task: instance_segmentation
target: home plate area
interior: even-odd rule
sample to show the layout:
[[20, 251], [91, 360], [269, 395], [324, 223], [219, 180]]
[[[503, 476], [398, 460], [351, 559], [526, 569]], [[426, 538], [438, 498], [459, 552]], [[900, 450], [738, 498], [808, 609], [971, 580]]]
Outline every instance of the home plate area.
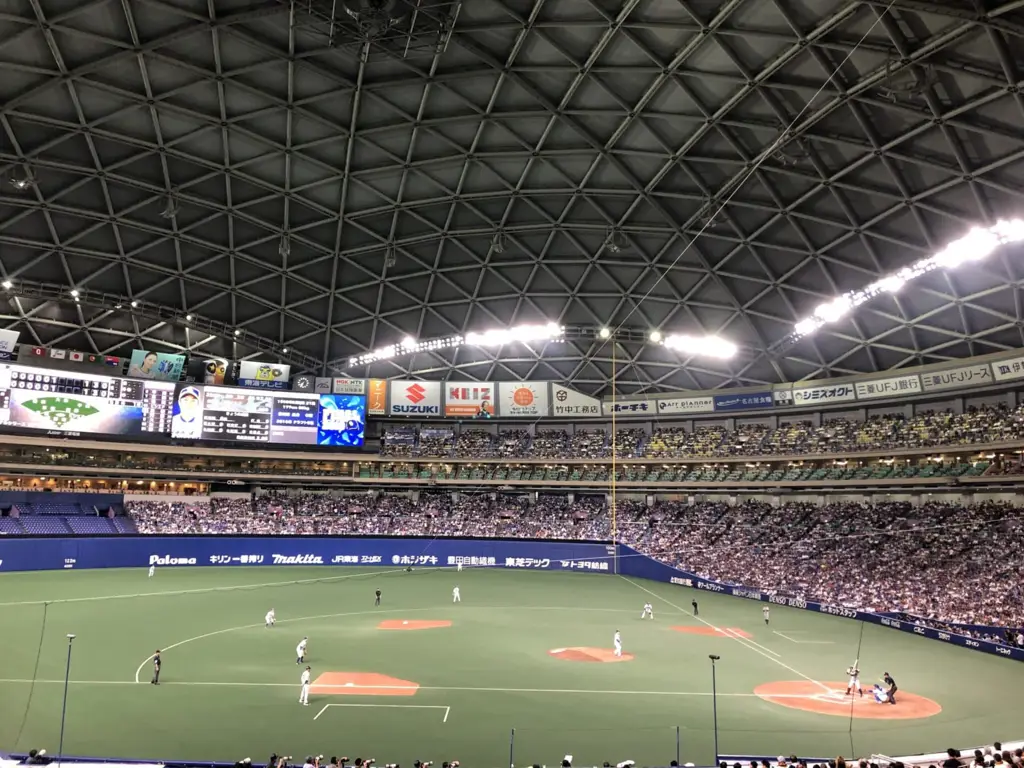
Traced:
[[888, 720], [921, 719], [939, 714], [943, 709], [938, 703], [928, 698], [901, 690], [896, 694], [896, 704], [878, 703], [872, 694], [870, 686], [865, 686], [863, 697], [858, 695], [847, 696], [845, 683], [802, 681], [778, 681], [759, 685], [754, 691], [755, 695], [770, 703], [789, 708], [820, 714], [863, 719], [881, 719]]
[[326, 672], [319, 675], [310, 686], [310, 695], [363, 696], [414, 696], [420, 687], [418, 683], [376, 673], [346, 672]]

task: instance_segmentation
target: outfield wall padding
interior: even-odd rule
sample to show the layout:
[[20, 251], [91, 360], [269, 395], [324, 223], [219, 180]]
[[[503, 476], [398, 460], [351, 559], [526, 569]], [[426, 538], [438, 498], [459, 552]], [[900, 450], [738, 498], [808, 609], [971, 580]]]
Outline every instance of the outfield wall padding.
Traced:
[[917, 625], [897, 618], [894, 614], [876, 614], [773, 594], [754, 588], [718, 583], [655, 561], [626, 545], [520, 540], [357, 537], [222, 536], [157, 536], [43, 537], [18, 536], [0, 540], [0, 571], [19, 571], [143, 567], [317, 566], [451, 567], [461, 563], [469, 567], [497, 567], [528, 570], [553, 570], [613, 574], [652, 580], [705, 591], [863, 621], [1023, 662], [1024, 650]]
[[22, 536], [0, 539], [0, 571], [17, 571], [138, 567], [239, 566], [355, 566], [432, 567], [457, 565], [547, 570], [573, 570], [608, 573], [614, 570], [614, 549], [608, 544], [569, 542], [537, 542], [525, 540], [405, 538], [390, 537], [209, 536], [34, 537]]

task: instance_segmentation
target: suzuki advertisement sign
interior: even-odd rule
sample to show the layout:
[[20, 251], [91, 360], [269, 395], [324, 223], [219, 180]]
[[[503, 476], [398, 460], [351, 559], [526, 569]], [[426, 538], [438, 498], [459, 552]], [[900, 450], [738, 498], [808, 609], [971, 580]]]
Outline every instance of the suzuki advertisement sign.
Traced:
[[442, 413], [441, 401], [442, 393], [442, 384], [438, 382], [432, 382], [409, 380], [391, 380], [390, 385], [390, 416], [437, 417]]
[[445, 417], [466, 417], [493, 416], [495, 409], [495, 385], [491, 383], [452, 381], [445, 382], [444, 389], [445, 394], [444, 411]]

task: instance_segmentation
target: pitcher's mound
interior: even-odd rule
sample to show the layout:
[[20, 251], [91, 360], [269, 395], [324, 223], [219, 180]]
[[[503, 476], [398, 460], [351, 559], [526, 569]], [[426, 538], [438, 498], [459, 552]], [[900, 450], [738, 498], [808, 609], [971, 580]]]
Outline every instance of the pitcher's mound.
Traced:
[[846, 683], [824, 682], [820, 684], [808, 681], [779, 681], [760, 685], [753, 692], [765, 701], [786, 707], [820, 714], [867, 719], [897, 720], [929, 718], [942, 712], [941, 706], [931, 699], [901, 690], [897, 692], [896, 704], [878, 703], [866, 687], [863, 698], [859, 695], [845, 696]]
[[453, 622], [445, 620], [403, 620], [395, 619], [382, 621], [378, 624], [377, 628], [383, 630], [421, 630], [450, 627]]
[[314, 695], [399, 696], [414, 696], [419, 687], [418, 683], [404, 680], [381, 674], [352, 672], [326, 672], [318, 676], [311, 686], [310, 693]]
[[613, 650], [609, 649], [589, 647], [572, 647], [549, 650], [549, 655], [561, 660], [585, 662], [595, 662], [614, 663], [634, 660], [633, 654], [624, 653], [620, 656], [616, 656]]

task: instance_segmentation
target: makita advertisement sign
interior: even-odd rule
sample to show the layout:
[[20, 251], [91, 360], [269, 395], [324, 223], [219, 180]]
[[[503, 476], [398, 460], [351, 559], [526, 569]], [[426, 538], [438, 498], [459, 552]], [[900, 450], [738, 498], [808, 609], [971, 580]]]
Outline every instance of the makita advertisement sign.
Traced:
[[276, 565], [323, 565], [324, 561], [322, 556], [309, 554], [293, 555], [288, 555], [272, 554], [272, 563]]
[[392, 380], [390, 384], [390, 405], [389, 416], [440, 416], [442, 412], [442, 386], [440, 382], [431, 382], [408, 380]]

